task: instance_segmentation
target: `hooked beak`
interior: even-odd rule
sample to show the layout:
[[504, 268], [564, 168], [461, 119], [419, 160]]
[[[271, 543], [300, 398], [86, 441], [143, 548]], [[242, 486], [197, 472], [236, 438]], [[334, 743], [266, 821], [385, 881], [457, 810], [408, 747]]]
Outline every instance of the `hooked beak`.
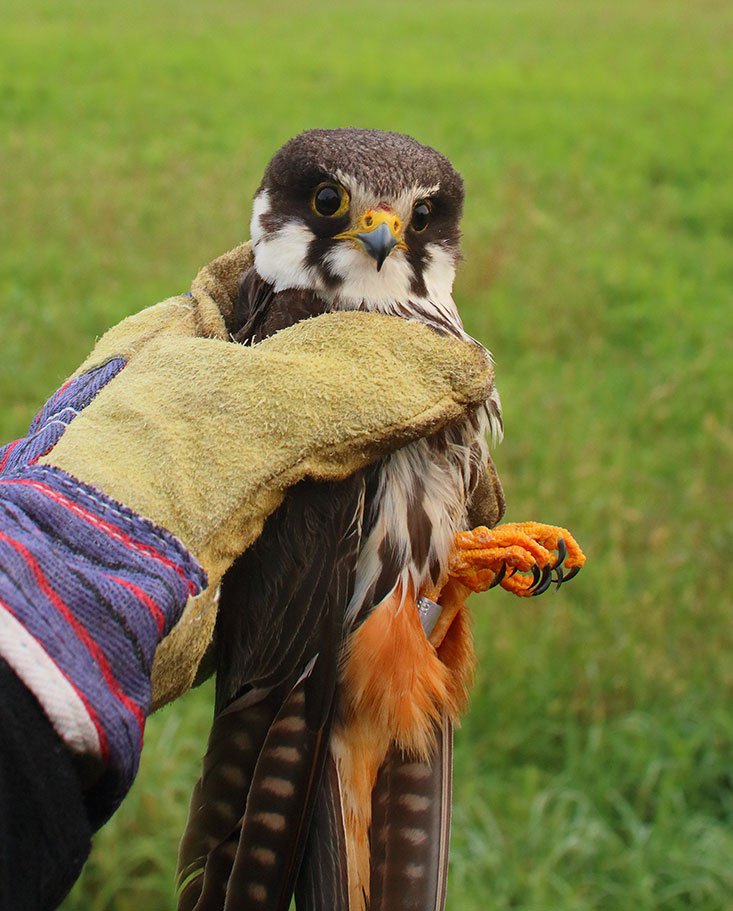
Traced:
[[401, 219], [394, 211], [380, 208], [379, 210], [368, 210], [359, 218], [355, 228], [336, 235], [336, 239], [347, 239], [359, 241], [365, 250], [376, 262], [378, 271], [380, 271], [386, 259], [395, 248], [407, 249], [403, 237]]
[[385, 260], [399, 241], [393, 234], [386, 223], [382, 223], [376, 229], [356, 235], [363, 245], [367, 253], [375, 259], [377, 264], [377, 271], [380, 271]]

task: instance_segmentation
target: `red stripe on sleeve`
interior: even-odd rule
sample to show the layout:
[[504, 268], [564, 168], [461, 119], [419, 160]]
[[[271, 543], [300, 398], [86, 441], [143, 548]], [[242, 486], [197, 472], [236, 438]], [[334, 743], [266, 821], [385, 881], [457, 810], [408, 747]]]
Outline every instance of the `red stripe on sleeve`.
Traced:
[[165, 618], [163, 613], [158, 605], [153, 598], [137, 585], [130, 581], [120, 577], [112, 575], [107, 575], [108, 578], [116, 582], [134, 594], [148, 609], [155, 620], [160, 634], [162, 634], [165, 626]]
[[105, 656], [97, 644], [90, 636], [55, 590], [51, 586], [34, 556], [24, 545], [0, 531], [0, 541], [4, 541], [22, 556], [32, 573], [40, 589], [59, 612], [74, 631], [79, 639], [86, 647], [97, 663], [104, 679], [115, 698], [135, 717], [141, 733], [144, 726], [145, 716], [140, 707], [123, 692], [114, 676]]
[[0, 463], [0, 473], [3, 471], [6, 465], [13, 450], [18, 444], [21, 440], [15, 440], [7, 445], [5, 453]]
[[76, 515], [101, 531], [132, 549], [137, 551], [157, 561], [168, 568], [173, 570], [186, 582], [189, 594], [194, 595], [197, 591], [195, 584], [188, 578], [180, 565], [159, 553], [156, 549], [137, 540], [123, 532], [117, 527], [106, 521], [45, 484], [31, 480], [13, 479], [1, 482], [3, 483], [30, 486], [71, 511]]
[[[81, 701], [91, 720], [99, 739], [101, 759], [106, 764], [109, 758], [109, 745], [107, 737], [96, 712], [93, 707], [84, 694], [76, 685], [74, 681], [58, 664], [47, 651], [39, 640], [35, 639], [41, 649], [42, 648], [61, 676], [65, 678]], [[10, 606], [3, 601], [0, 601], [0, 606], [12, 616], [20, 623], [22, 623]]]

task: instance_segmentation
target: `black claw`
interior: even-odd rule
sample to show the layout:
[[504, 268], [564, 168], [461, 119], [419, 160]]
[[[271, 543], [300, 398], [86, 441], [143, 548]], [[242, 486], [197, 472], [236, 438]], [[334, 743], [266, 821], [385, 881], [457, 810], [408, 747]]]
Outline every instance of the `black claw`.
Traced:
[[563, 538], [560, 538], [557, 547], [558, 557], [554, 564], [553, 563], [552, 569], [557, 569], [564, 561], [567, 555], [567, 547]]
[[532, 593], [533, 597], [543, 594], [550, 586], [552, 582], [551, 568], [547, 566], [543, 572], [543, 578], [537, 588]]
[[515, 566], [509, 576], [509, 578], [513, 577], [518, 571], [518, 567]]
[[556, 591], [558, 591], [564, 580], [564, 576], [561, 569], [558, 569], [553, 572], [553, 576], [552, 581], [556, 586]]
[[576, 566], [570, 570], [567, 574], [565, 574], [562, 581], [565, 582], [569, 581], [577, 575], [580, 571], [580, 567]]
[[533, 583], [529, 586], [528, 591], [532, 591], [540, 582], [542, 578], [542, 572], [536, 564], [532, 566]]
[[502, 563], [501, 567], [495, 576], [489, 588], [490, 589], [500, 584], [503, 580], [506, 574], [507, 567], [506, 563]]

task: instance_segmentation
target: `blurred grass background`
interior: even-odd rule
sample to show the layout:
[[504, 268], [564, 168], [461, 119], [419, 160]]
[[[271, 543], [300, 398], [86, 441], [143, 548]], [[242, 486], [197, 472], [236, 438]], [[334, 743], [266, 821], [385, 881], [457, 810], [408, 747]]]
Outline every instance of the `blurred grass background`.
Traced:
[[[481, 666], [470, 713], [458, 737], [450, 909], [545, 911], [733, 908], [733, 627], [731, 623], [731, 323], [733, 272], [733, 7], [721, 0], [621, 0], [612, 4], [586, 0], [425, 0], [378, 4], [161, 0], [157, 3], [5, 0], [0, 53], [0, 440], [20, 435], [33, 413], [111, 322], [187, 287], [199, 266], [246, 237], [251, 198], [268, 158], [290, 135], [311, 126], [362, 125], [408, 132], [448, 154], [466, 179], [465, 254], [456, 294], [469, 331], [494, 350], [505, 410], [506, 439], [495, 456], [509, 496], [509, 520], [533, 518], [565, 525], [577, 533], [591, 560], [574, 584], [528, 605], [497, 591], [473, 603]], [[174, 853], [208, 728], [211, 692], [204, 687], [149, 721], [141, 775], [124, 807], [104, 830], [65, 911], [119, 911], [172, 908]]]

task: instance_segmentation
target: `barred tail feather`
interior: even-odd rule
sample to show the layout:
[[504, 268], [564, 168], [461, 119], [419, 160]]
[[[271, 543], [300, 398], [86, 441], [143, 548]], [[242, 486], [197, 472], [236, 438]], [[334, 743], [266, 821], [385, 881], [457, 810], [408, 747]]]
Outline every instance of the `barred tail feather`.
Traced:
[[443, 911], [445, 905], [452, 797], [452, 722], [444, 715], [430, 758], [423, 760], [409, 757], [394, 744], [379, 772], [372, 796], [370, 904], [370, 911]]
[[191, 911], [198, 906], [206, 883], [206, 891], [211, 892], [213, 883], [220, 882], [222, 887], [218, 891], [221, 906], [233, 858], [232, 845], [236, 847], [238, 833], [254, 771], [260, 751], [283, 698], [280, 691], [271, 691], [254, 702], [252, 692], [242, 696], [217, 715], [213, 723], [201, 776], [196, 784], [191, 798], [188, 822], [179, 848], [178, 867], [178, 911]]
[[312, 731], [306, 723], [306, 678], [301, 678], [288, 696], [269, 731], [256, 766], [244, 816], [235, 857], [226, 891], [225, 911], [237, 911], [242, 908], [265, 911], [287, 911], [305, 846], [309, 823], [321, 778], [328, 742], [328, 725]]

